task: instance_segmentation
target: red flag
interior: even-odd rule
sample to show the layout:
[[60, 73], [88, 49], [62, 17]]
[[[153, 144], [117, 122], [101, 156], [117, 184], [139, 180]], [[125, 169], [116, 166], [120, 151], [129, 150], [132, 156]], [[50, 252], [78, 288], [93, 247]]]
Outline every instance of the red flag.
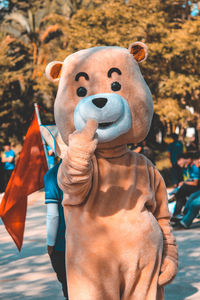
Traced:
[[32, 193], [44, 187], [44, 176], [48, 169], [47, 163], [46, 159], [39, 126], [36, 114], [35, 112], [34, 118], [30, 126], [26, 135], [23, 147], [16, 164], [8, 184], [3, 198], [0, 205], [0, 216], [2, 219], [6, 228], [6, 229], [13, 239], [19, 251], [21, 250], [23, 239], [27, 207], [27, 196]]

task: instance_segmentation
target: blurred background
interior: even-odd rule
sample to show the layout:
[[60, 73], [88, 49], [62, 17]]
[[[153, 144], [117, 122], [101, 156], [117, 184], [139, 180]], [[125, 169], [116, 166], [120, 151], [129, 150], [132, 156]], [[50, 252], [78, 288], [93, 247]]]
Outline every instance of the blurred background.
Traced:
[[148, 60], [140, 65], [142, 73], [153, 94], [154, 106], [154, 115], [151, 128], [146, 143], [153, 150], [155, 164], [164, 176], [167, 185], [171, 184], [169, 175], [170, 163], [168, 155], [168, 144], [172, 142], [171, 134], [176, 133], [183, 144], [185, 151], [192, 143], [198, 151], [200, 140], [200, 76], [200, 1], [146, 0], [139, 1], [133, 0], [109, 0], [105, 1], [101, 0], [47, 0], [43, 1], [39, 0], [0, 0], [0, 41], [1, 45], [0, 50], [0, 150], [2, 150], [6, 140], [10, 141], [15, 152], [19, 153], [24, 137], [29, 126], [34, 109], [33, 103], [38, 102], [40, 109], [40, 113], [43, 124], [54, 124], [53, 107], [57, 89], [57, 85], [49, 82], [44, 75], [45, 66], [52, 60], [63, 60], [70, 54], [81, 49], [95, 46], [110, 45], [126, 47], [133, 42], [138, 40], [146, 43], [149, 50]]

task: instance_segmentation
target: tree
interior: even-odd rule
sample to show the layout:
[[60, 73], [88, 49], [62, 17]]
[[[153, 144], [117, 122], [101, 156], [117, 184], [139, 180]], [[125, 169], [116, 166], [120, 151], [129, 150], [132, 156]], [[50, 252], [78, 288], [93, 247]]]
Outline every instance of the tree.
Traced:
[[38, 0], [27, 1], [21, 0], [20, 2], [16, 1], [13, 1], [14, 8], [18, 7], [19, 10], [17, 12], [13, 11], [12, 13], [5, 16], [4, 21], [2, 25], [2, 29], [5, 34], [10, 34], [16, 37], [21, 40], [26, 44], [30, 43], [32, 45], [33, 61], [33, 78], [35, 78], [37, 70], [37, 65], [42, 63], [45, 58], [44, 51], [41, 51], [43, 53], [40, 53], [40, 48], [42, 44], [46, 44], [53, 39], [58, 37], [63, 33], [58, 23], [51, 25], [47, 26], [49, 21], [51, 18], [54, 20], [54, 14], [49, 14], [51, 6], [55, 6], [55, 1], [46, 1], [45, 4]]
[[30, 48], [21, 42], [8, 36], [5, 38], [1, 37], [0, 42], [1, 42], [0, 53], [0, 66], [2, 71], [0, 77], [0, 105], [1, 109], [0, 114], [0, 122], [1, 126], [0, 139], [0, 143], [3, 143], [4, 140], [9, 137], [17, 137], [22, 141], [24, 133], [23, 128], [30, 117], [30, 106], [32, 98], [31, 85], [29, 82], [29, 70], [28, 65], [30, 61]]
[[170, 122], [186, 127], [190, 121], [195, 121], [195, 116], [185, 107], [190, 106], [195, 107], [195, 112], [198, 113], [199, 107], [199, 52], [200, 43], [198, 41], [200, 17], [193, 18], [190, 14], [191, 7], [187, 1], [174, 0], [162, 1], [148, 1], [144, 0], [140, 2], [132, 0], [126, 1], [93, 1], [93, 5], [86, 7], [84, 5], [73, 14], [67, 25], [66, 38], [67, 47], [60, 56], [62, 59], [69, 54], [78, 50], [98, 45], [114, 45], [128, 47], [128, 45], [134, 41], [139, 40], [147, 43], [149, 50], [149, 57], [147, 61], [141, 65], [142, 72], [152, 92], [155, 105], [155, 110], [164, 122]]
[[[2, 27], [4, 33], [1, 38], [1, 42], [3, 46], [0, 50], [2, 61], [2, 66], [5, 70], [4, 74], [4, 78], [1, 82], [1, 92], [0, 97], [1, 107], [0, 120], [2, 127], [0, 143], [7, 137], [15, 137], [21, 142], [28, 126], [23, 125], [30, 122], [30, 117], [34, 109], [33, 104], [36, 100], [40, 105], [42, 109], [46, 111], [44, 121], [53, 122], [53, 102], [50, 102], [46, 94], [55, 96], [55, 87], [51, 84], [46, 84], [43, 89], [40, 80], [44, 72], [47, 60], [46, 45], [56, 38], [57, 40], [62, 33], [58, 24], [51, 25], [50, 21], [54, 16], [46, 15], [44, 7], [38, 6], [42, 11], [37, 11], [32, 7], [34, 2], [36, 4], [41, 1], [31, 1], [29, 4], [22, 0], [19, 5], [25, 2], [25, 8], [28, 4], [28, 12], [20, 7], [20, 12], [13, 12], [5, 17]], [[51, 113], [48, 113], [48, 108], [51, 108]], [[37, 88], [40, 83], [41, 89]], [[12, 37], [8, 36], [9, 32]], [[9, 81], [5, 79], [7, 77]]]
[[[179, 112], [172, 121], [181, 123], [185, 127], [192, 121], [194, 125], [199, 120], [200, 110], [200, 89], [199, 85], [200, 67], [200, 42], [198, 37], [198, 33], [200, 29], [200, 17], [196, 17], [179, 24], [179, 28], [172, 28], [169, 36], [161, 41], [165, 45], [164, 54], [164, 58], [167, 66], [165, 72], [165, 76], [163, 75], [160, 82], [160, 94], [159, 101], [164, 98], [166, 99], [170, 99], [177, 102]], [[192, 116], [186, 108], [187, 107], [193, 107], [195, 112]]]
[[[127, 47], [133, 42], [139, 40], [145, 42], [149, 49], [149, 56], [147, 61], [141, 64], [142, 73], [152, 92], [155, 106], [155, 111], [160, 117], [162, 121], [185, 126], [191, 121], [195, 121], [195, 117], [199, 114], [199, 52], [200, 45], [198, 40], [200, 17], [191, 17], [186, 1], [175, 0], [157, 0], [151, 1], [145, 0], [141, 1], [131, 0], [127, 1], [121, 0], [111, 0], [107, 1], [99, 0], [90, 1], [86, 0], [71, 0], [67, 1], [61, 0], [50, 0], [43, 2], [37, 0], [27, 1], [23, 0], [19, 1], [13, 0], [13, 6], [12, 13], [21, 15], [17, 27], [16, 18], [6, 17], [11, 26], [15, 23], [15, 29], [19, 33], [13, 32], [13, 36], [28, 48], [29, 58], [28, 57], [29, 73], [24, 65], [21, 65], [22, 78], [25, 85], [32, 84], [27, 90], [32, 92], [30, 99], [36, 97], [46, 111], [45, 118], [53, 121], [53, 103], [57, 87], [48, 82], [43, 75], [46, 64], [53, 60], [63, 60], [70, 54], [81, 49], [95, 46], [112, 45]], [[190, 105], [196, 109], [193, 116], [185, 107]], [[27, 94], [22, 92], [20, 100]]]

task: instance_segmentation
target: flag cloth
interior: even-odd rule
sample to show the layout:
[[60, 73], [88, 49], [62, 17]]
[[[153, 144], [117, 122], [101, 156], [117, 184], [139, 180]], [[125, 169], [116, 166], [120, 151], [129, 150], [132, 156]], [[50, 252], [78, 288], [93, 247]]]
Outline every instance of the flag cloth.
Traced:
[[44, 187], [44, 176], [48, 169], [47, 163], [44, 150], [38, 122], [37, 117], [35, 112], [33, 120], [27, 132], [23, 146], [15, 167], [12, 173], [11, 177], [9, 181], [3, 198], [0, 205], [0, 216], [8, 232], [11, 236], [15, 243], [20, 252], [22, 246], [24, 233], [26, 215], [27, 207], [27, 196], [32, 193]]

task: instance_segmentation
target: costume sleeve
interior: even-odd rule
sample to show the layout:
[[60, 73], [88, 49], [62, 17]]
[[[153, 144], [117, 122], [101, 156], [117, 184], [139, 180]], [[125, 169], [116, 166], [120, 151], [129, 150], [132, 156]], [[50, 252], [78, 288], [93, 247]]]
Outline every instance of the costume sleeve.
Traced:
[[80, 149], [71, 148], [69, 147], [66, 155], [63, 160], [58, 172], [58, 181], [60, 188], [64, 191], [63, 205], [76, 205], [82, 203], [86, 198], [90, 190], [92, 182], [93, 171], [92, 156], [90, 153], [84, 152]]
[[46, 224], [47, 236], [47, 245], [52, 246], [56, 245], [55, 244], [58, 230], [59, 222], [59, 204], [61, 201], [62, 197], [62, 193], [58, 186], [57, 181], [57, 174], [58, 166], [55, 166], [55, 167], [51, 169], [46, 173], [44, 177], [45, 195], [45, 204], [47, 204]]
[[56, 242], [57, 232], [58, 232], [59, 220], [59, 211], [58, 204], [54, 203], [48, 203], [47, 206], [46, 224], [47, 236], [47, 245], [52, 246], [54, 246]]
[[68, 147], [67, 152], [62, 162], [58, 172], [58, 181], [60, 188], [64, 191], [63, 205], [76, 205], [80, 204], [86, 200], [87, 195], [88, 195], [92, 185], [93, 171], [93, 164], [92, 160], [98, 142], [97, 138], [95, 134], [98, 126], [97, 122], [94, 120], [88, 120], [85, 127], [82, 131], [76, 131], [69, 136], [68, 141]]
[[159, 224], [163, 234], [164, 247], [163, 250], [163, 259], [166, 257], [173, 261], [176, 266], [177, 266], [178, 256], [177, 247], [175, 239], [173, 235], [172, 234], [170, 224], [170, 216], [168, 208], [168, 202], [167, 193], [164, 181], [159, 172], [155, 168], [155, 178], [154, 182], [155, 186], [155, 191], [156, 207], [154, 213], [153, 213]]

